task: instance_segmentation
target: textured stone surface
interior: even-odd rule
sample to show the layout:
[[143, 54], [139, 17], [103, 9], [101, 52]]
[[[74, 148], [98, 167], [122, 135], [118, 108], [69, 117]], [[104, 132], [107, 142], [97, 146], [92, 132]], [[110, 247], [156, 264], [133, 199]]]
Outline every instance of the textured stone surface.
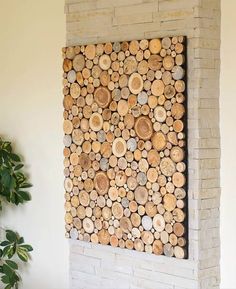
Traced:
[[220, 249], [219, 244], [219, 205], [220, 193], [219, 170], [220, 147], [219, 130], [219, 59], [220, 37], [220, 0], [214, 0], [85, 0], [66, 0], [65, 11], [67, 15], [67, 45], [83, 44], [159, 37], [179, 34], [188, 36], [188, 128], [189, 150], [189, 260], [178, 260], [161, 256], [152, 256], [147, 254], [77, 241], [70, 241], [70, 289], [91, 289], [95, 288], [118, 289], [189, 289], [193, 288], [210, 289], [218, 289], [220, 281], [219, 266]]

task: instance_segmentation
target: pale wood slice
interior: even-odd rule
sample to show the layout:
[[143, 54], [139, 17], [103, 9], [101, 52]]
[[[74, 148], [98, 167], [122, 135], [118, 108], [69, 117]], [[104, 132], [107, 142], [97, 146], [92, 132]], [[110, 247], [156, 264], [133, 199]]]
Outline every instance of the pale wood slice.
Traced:
[[160, 161], [160, 156], [158, 152], [155, 150], [153, 149], [149, 151], [147, 155], [147, 159], [150, 166], [155, 167], [157, 167], [159, 165]]
[[149, 168], [147, 172], [147, 178], [149, 182], [154, 183], [156, 182], [158, 177], [158, 173], [156, 169], [154, 168]]
[[180, 66], [184, 64], [185, 60], [185, 58], [183, 54], [178, 54], [177, 56], [176, 54], [175, 60], [176, 64]]
[[118, 196], [118, 192], [117, 188], [114, 187], [110, 187], [108, 192], [109, 198], [113, 201], [117, 200]]
[[152, 143], [154, 148], [158, 151], [159, 151], [163, 150], [166, 146], [166, 139], [165, 135], [161, 132], [158, 132], [154, 133], [154, 134], [152, 138]]
[[81, 220], [77, 217], [75, 218], [73, 218], [73, 224], [77, 230], [80, 230], [82, 228], [82, 224]]
[[147, 215], [152, 218], [157, 214], [157, 207], [154, 203], [150, 201], [151, 202], [147, 202], [145, 205], [145, 210]]
[[185, 91], [185, 82], [182, 80], [177, 80], [175, 83], [175, 88], [177, 92], [181, 93]]
[[148, 103], [149, 107], [153, 109], [154, 108], [157, 106], [158, 102], [157, 97], [153, 95], [150, 95], [148, 99]]
[[163, 244], [164, 244], [168, 243], [169, 239], [169, 235], [166, 231], [162, 231], [160, 234], [160, 238]]
[[137, 179], [133, 177], [129, 177], [127, 180], [127, 185], [130, 190], [134, 190], [137, 186]]
[[126, 58], [124, 62], [124, 73], [129, 75], [136, 71], [137, 69], [137, 64], [138, 66], [136, 58], [134, 56], [130, 56]]
[[109, 186], [109, 180], [105, 172], [97, 172], [94, 179], [94, 184], [95, 188], [99, 195], [104, 195], [108, 192]]
[[155, 119], [159, 122], [164, 122], [166, 119], [166, 110], [161, 106], [157, 106], [154, 110], [154, 115]]
[[164, 157], [164, 159], [163, 157], [160, 163], [160, 169], [162, 173], [166, 176], [170, 177], [171, 176], [175, 173], [176, 170], [174, 162], [168, 157]]
[[171, 159], [175, 162], [178, 163], [176, 162], [181, 162], [184, 158], [184, 153], [183, 149], [177, 146], [176, 146], [172, 148], [170, 154]]
[[155, 240], [153, 243], [153, 253], [157, 255], [162, 255], [163, 253], [163, 245], [161, 241], [159, 240]]
[[85, 191], [83, 190], [79, 192], [79, 200], [81, 205], [85, 207], [89, 205], [89, 200], [90, 202], [89, 194]]
[[70, 95], [66, 95], [64, 98], [63, 103], [64, 107], [66, 110], [70, 110], [72, 108], [73, 104], [73, 99]]
[[143, 61], [140, 61], [137, 68], [138, 72], [138, 73], [142, 75], [147, 74], [148, 70], [148, 62], [145, 60], [141, 60]]
[[103, 229], [99, 231], [98, 234], [98, 239], [99, 243], [100, 243], [104, 245], [108, 245], [110, 241], [110, 236], [107, 230]]
[[132, 213], [130, 217], [130, 219], [134, 227], [139, 227], [141, 223], [141, 218], [139, 214], [137, 213]]
[[184, 226], [180, 223], [175, 223], [173, 226], [173, 230], [176, 236], [179, 237], [183, 236], [185, 232], [185, 230]]
[[149, 41], [145, 39], [144, 39], [140, 41], [139, 44], [139, 45], [142, 50], [146, 50], [147, 49], [149, 45]]
[[78, 218], [82, 220], [83, 219], [84, 219], [86, 215], [85, 212], [85, 208], [81, 205], [79, 206], [78, 206], [77, 210], [77, 214]]
[[100, 81], [103, 86], [108, 86], [108, 84], [110, 81], [110, 76], [107, 71], [102, 71], [100, 75]]
[[168, 211], [173, 211], [176, 207], [176, 197], [172, 194], [166, 194], [163, 199], [164, 203], [164, 208]]
[[138, 207], [137, 203], [136, 202], [132, 200], [131, 202], [130, 200], [129, 207], [129, 208], [132, 213], [137, 211]]
[[153, 129], [152, 124], [149, 118], [144, 116], [142, 116], [138, 118], [135, 123], [135, 131], [137, 135], [140, 139], [147, 140], [151, 138], [153, 133]]
[[162, 57], [158, 55], [151, 55], [148, 60], [148, 66], [151, 70], [152, 71], [157, 71], [161, 69], [162, 65]]
[[71, 134], [73, 129], [73, 125], [71, 121], [69, 120], [64, 120], [63, 125], [63, 129], [65, 134]]
[[120, 138], [115, 139], [112, 145], [112, 150], [113, 154], [117, 157], [120, 157], [124, 156], [127, 150], [127, 145], [124, 139], [119, 137]]
[[66, 224], [71, 224], [73, 222], [73, 218], [71, 214], [69, 212], [65, 214], [65, 220]]
[[72, 68], [72, 61], [66, 58], [65, 60], [64, 58], [63, 64], [63, 68], [64, 72], [67, 72], [71, 70]]
[[139, 73], [133, 73], [130, 77], [128, 83], [129, 88], [131, 92], [131, 93], [136, 94], [140, 93], [142, 91], [143, 87], [143, 80]]
[[171, 39], [169, 37], [165, 37], [163, 38], [161, 44], [162, 42], [162, 47], [165, 49], [169, 49], [171, 45]]
[[175, 208], [172, 214], [173, 214], [173, 217], [176, 222], [183, 222], [185, 218], [185, 214], [182, 209], [176, 208]]
[[134, 152], [137, 148], [137, 143], [135, 138], [129, 138], [127, 142], [127, 149], [130, 151]]
[[146, 188], [142, 186], [138, 186], [135, 190], [134, 193], [135, 199], [137, 203], [141, 205], [145, 205], [146, 201], [147, 203], [148, 197], [148, 192]]
[[107, 55], [102, 55], [101, 57], [100, 55], [99, 61], [99, 65], [102, 70], [108, 70], [110, 68], [111, 64], [111, 60], [109, 56]]
[[160, 39], [153, 39], [151, 40], [150, 40], [149, 44], [149, 48], [152, 54], [158, 54], [161, 50], [161, 43]]
[[177, 134], [174, 132], [170, 132], [167, 134], [167, 138], [170, 143], [174, 145], [177, 145], [178, 143]]
[[176, 258], [180, 259], [184, 259], [186, 254], [184, 249], [179, 246], [175, 246], [174, 249], [174, 254]]
[[102, 210], [102, 216], [106, 221], [111, 219], [112, 213], [110, 208], [108, 207], [104, 207]]
[[176, 53], [180, 54], [181, 53], [183, 52], [184, 48], [183, 44], [181, 43], [176, 43], [175, 48]]
[[148, 100], [148, 96], [146, 92], [143, 91], [138, 94], [138, 98], [137, 99], [139, 104], [141, 105], [145, 105], [146, 104]]
[[91, 236], [91, 242], [97, 244], [98, 242], [98, 238], [97, 234], [93, 233]]
[[76, 78], [76, 72], [74, 70], [70, 70], [67, 74], [67, 78], [68, 82], [73, 83], [75, 82]]
[[170, 85], [167, 85], [166, 87], [165, 85], [164, 94], [167, 99], [172, 99], [175, 95], [176, 92], [174, 86]]
[[140, 252], [143, 252], [144, 250], [144, 246], [143, 241], [139, 239], [135, 239], [134, 244], [135, 251], [136, 250]]
[[174, 185], [178, 188], [183, 187], [185, 184], [186, 180], [184, 174], [183, 174], [179, 172], [175, 172], [172, 177], [172, 181]]
[[139, 42], [136, 40], [134, 40], [130, 42], [129, 46], [129, 50], [132, 55], [136, 55], [139, 49]]
[[115, 218], [119, 220], [120, 219], [122, 218], [124, 210], [123, 212], [123, 208], [121, 204], [117, 202], [114, 202], [112, 206], [112, 214]]
[[114, 235], [113, 234], [110, 238], [110, 243], [112, 247], [118, 247], [118, 238]]
[[149, 245], [151, 245], [153, 243], [154, 239], [154, 238], [153, 234], [149, 231], [143, 231], [141, 234], [141, 238], [144, 243], [144, 244]]
[[186, 196], [186, 191], [182, 188], [176, 188], [174, 192], [175, 195], [177, 199], [181, 200], [185, 198]]
[[125, 246], [127, 249], [132, 250], [134, 246], [134, 245], [133, 241], [128, 239], [127, 241], [126, 239]]
[[181, 80], [184, 76], [185, 72], [183, 68], [180, 66], [174, 66], [172, 70], [172, 76], [174, 80]]
[[122, 217], [120, 220], [120, 226], [121, 230], [125, 233], [130, 233], [132, 229], [132, 225], [130, 219], [126, 217]]
[[127, 101], [126, 101], [122, 99], [118, 102], [117, 110], [120, 116], [125, 116], [128, 112], [129, 109]]
[[186, 239], [182, 237], [178, 238], [178, 245], [182, 247], [184, 247], [186, 244]]
[[97, 205], [101, 208], [105, 207], [106, 202], [105, 198], [101, 195], [99, 197], [98, 195], [97, 201]]
[[178, 133], [183, 131], [184, 127], [184, 125], [182, 121], [180, 120], [175, 120], [173, 124], [173, 127], [174, 131]]
[[95, 56], [96, 52], [95, 45], [94, 45], [90, 44], [92, 45], [87, 45], [85, 49], [85, 55], [88, 59], [93, 60]]
[[178, 103], [174, 103], [172, 106], [171, 111], [172, 116], [176, 119], [181, 119], [183, 116], [185, 112], [185, 108], [184, 108], [183, 104]]
[[152, 219], [148, 216], [143, 216], [142, 219], [142, 225], [144, 229], [145, 230], [150, 231], [152, 227]]
[[172, 75], [170, 71], [164, 71], [162, 75], [162, 79], [164, 84], [166, 85], [170, 85], [172, 82]]
[[151, 86], [151, 91], [153, 95], [158, 96], [162, 95], [164, 92], [164, 84], [162, 80], [154, 80]]
[[76, 153], [72, 153], [70, 156], [70, 163], [74, 166], [78, 165], [79, 161], [79, 155]]
[[169, 241], [172, 246], [176, 246], [178, 241], [178, 239], [176, 235], [172, 233], [171, 235], [170, 233], [169, 240]]
[[87, 217], [83, 219], [83, 227], [85, 231], [86, 232], [91, 234], [92, 232], [93, 234], [94, 229], [94, 225], [91, 219]]
[[99, 87], [95, 90], [94, 95], [94, 99], [96, 103], [97, 103], [99, 107], [104, 108], [108, 107], [111, 101], [111, 95], [109, 90], [105, 87]]
[[168, 257], [172, 257], [174, 254], [173, 246], [170, 244], [168, 243], [164, 245], [164, 255], [166, 255]]
[[72, 83], [70, 89], [70, 93], [72, 97], [73, 98], [75, 99], [79, 97], [80, 95], [80, 90], [81, 92], [79, 84], [75, 83]]
[[166, 70], [171, 71], [173, 69], [174, 65], [175, 64], [174, 59], [173, 57], [168, 55], [169, 56], [164, 57], [163, 62], [163, 66], [165, 69]]
[[90, 119], [89, 120], [89, 125], [92, 130], [96, 132], [102, 129], [103, 125], [103, 120], [101, 114], [97, 113], [93, 113]]
[[[115, 184], [119, 187], [123, 187], [124, 185], [125, 183], [126, 185], [127, 179], [127, 175], [126, 177], [125, 172], [121, 171], [119, 171], [116, 173], [115, 180]], [[125, 193], [125, 190], [124, 191]]]
[[165, 228], [165, 221], [162, 215], [160, 214], [156, 214], [153, 219], [153, 228], [158, 232], [162, 232]]
[[71, 192], [73, 188], [73, 183], [71, 179], [70, 178], [66, 178], [64, 182], [64, 185], [66, 192]]
[[82, 54], [78, 54], [78, 56], [77, 54], [73, 60], [73, 68], [76, 69], [74, 70], [78, 72], [82, 71], [85, 66], [85, 59], [83, 55]]

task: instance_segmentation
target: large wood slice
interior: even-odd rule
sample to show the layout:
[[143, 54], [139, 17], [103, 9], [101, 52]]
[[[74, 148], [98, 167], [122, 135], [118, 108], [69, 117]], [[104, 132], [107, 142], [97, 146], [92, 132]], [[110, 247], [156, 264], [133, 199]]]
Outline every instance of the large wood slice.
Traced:
[[162, 232], [165, 228], [165, 222], [164, 217], [160, 214], [158, 214], [154, 216], [153, 221], [153, 225], [154, 229], [158, 232]]
[[136, 71], [137, 69], [137, 64], [138, 66], [136, 58], [134, 56], [130, 56], [126, 58], [124, 62], [124, 73], [129, 75]]
[[129, 88], [131, 92], [131, 93], [136, 94], [140, 93], [142, 91], [143, 87], [143, 80], [139, 73], [132, 73], [130, 77], [128, 83]]
[[163, 245], [161, 241], [159, 240], [155, 240], [153, 243], [153, 253], [157, 255], [159, 255], [163, 254]]
[[163, 199], [164, 203], [164, 208], [168, 211], [173, 211], [176, 207], [176, 197], [172, 194], [166, 194]]
[[176, 170], [174, 162], [168, 157], [165, 157], [164, 159], [163, 157], [160, 163], [160, 168], [162, 173], [166, 176], [168, 176], [168, 177], [173, 175]]
[[78, 56], [77, 54], [73, 60], [73, 67], [75, 70], [76, 71], [82, 71], [85, 66], [85, 59], [83, 55], [82, 54], [78, 54]]
[[121, 230], [125, 233], [127, 233], [131, 232], [132, 228], [132, 225], [130, 219], [126, 217], [122, 217], [120, 220], [120, 226]]
[[158, 55], [151, 55], [148, 60], [148, 66], [151, 70], [152, 71], [157, 71], [161, 69], [162, 65], [162, 57]]
[[104, 195], [108, 192], [109, 186], [109, 180], [105, 172], [99, 172], [97, 173], [96, 174], [94, 180], [94, 184], [95, 188], [99, 195]]
[[93, 60], [95, 56], [96, 52], [95, 45], [91, 44], [92, 45], [87, 45], [85, 49], [85, 55], [88, 59]]
[[149, 44], [149, 48], [152, 54], [158, 54], [161, 50], [161, 43], [160, 39], [153, 39], [151, 40], [150, 40]]
[[85, 231], [86, 232], [91, 234], [92, 232], [93, 234], [94, 229], [94, 225], [91, 219], [87, 217], [83, 219], [83, 228]]
[[157, 106], [154, 110], [154, 115], [155, 119], [159, 122], [164, 122], [166, 119], [166, 109], [165, 111], [164, 107], [160, 106]]
[[104, 108], [108, 107], [110, 103], [111, 99], [111, 95], [109, 90], [105, 87], [99, 87], [95, 90], [94, 95], [94, 99], [96, 103], [97, 103], [99, 107]]
[[121, 204], [117, 202], [114, 202], [112, 206], [112, 213], [115, 218], [119, 220], [120, 219], [122, 218], [123, 214], [123, 208]]
[[107, 230], [103, 229], [99, 231], [98, 234], [98, 239], [99, 243], [104, 245], [108, 245], [110, 241], [110, 235]]
[[147, 140], [151, 138], [153, 133], [153, 129], [152, 124], [149, 118], [144, 116], [141, 116], [136, 120], [135, 125], [135, 131], [137, 135], [140, 139]]
[[164, 92], [164, 84], [162, 80], [154, 80], [151, 86], [151, 91], [153, 95], [157, 96], [161, 96]]

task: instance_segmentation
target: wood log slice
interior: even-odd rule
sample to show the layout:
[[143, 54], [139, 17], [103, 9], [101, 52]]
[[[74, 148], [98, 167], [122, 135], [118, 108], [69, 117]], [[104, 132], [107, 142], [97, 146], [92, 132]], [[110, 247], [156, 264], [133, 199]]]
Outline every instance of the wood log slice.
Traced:
[[148, 66], [151, 70], [152, 71], [157, 71], [161, 69], [162, 65], [162, 57], [158, 55], [151, 55], [148, 60]]
[[142, 116], [138, 118], [135, 123], [135, 127], [134, 128], [137, 135], [140, 139], [147, 140], [151, 138], [153, 133], [153, 129], [152, 124], [149, 118], [145, 116]]
[[85, 59], [83, 55], [81, 54], [79, 54], [75, 56], [73, 60], [73, 67], [75, 70], [75, 71], [79, 72], [83, 70], [85, 66]]
[[92, 232], [93, 234], [94, 228], [94, 224], [90, 218], [87, 217], [83, 219], [83, 228], [85, 231], [86, 232], [91, 234]]
[[100, 56], [99, 61], [99, 65], [102, 70], [108, 70], [110, 68], [111, 64], [111, 60], [109, 56], [104, 54], [105, 55]]
[[166, 194], [163, 199], [164, 204], [163, 202], [164, 207], [166, 210], [171, 212], [172, 211], [176, 208], [176, 197], [172, 194]]
[[142, 186], [138, 186], [135, 190], [134, 192], [134, 196], [137, 203], [141, 205], [145, 205], [148, 199], [148, 192], [146, 188]]
[[131, 93], [135, 94], [139, 94], [142, 91], [143, 87], [143, 80], [139, 73], [132, 73], [130, 77], [128, 82], [128, 86], [131, 92]]
[[130, 233], [132, 229], [132, 225], [130, 219], [126, 217], [122, 217], [120, 220], [120, 226], [121, 230], [125, 233]]
[[152, 143], [154, 148], [158, 151], [159, 151], [163, 150], [166, 146], [166, 139], [165, 135], [161, 132], [156, 132], [152, 137]]
[[152, 54], [158, 54], [161, 50], [162, 46], [161, 48], [161, 43], [160, 39], [152, 39], [151, 41], [150, 39], [149, 45], [149, 49]]
[[127, 150], [127, 146], [126, 142], [122, 137], [121, 139], [120, 137], [115, 139], [112, 145], [112, 150], [113, 154], [117, 157], [121, 157], [124, 156]]
[[153, 219], [153, 228], [158, 232], [162, 232], [165, 228], [165, 221], [162, 215], [160, 214], [156, 214]]
[[162, 173], [166, 176], [168, 176], [168, 177], [173, 175], [174, 174], [176, 170], [174, 162], [168, 157], [164, 157], [164, 159], [163, 157], [160, 163], [160, 169]]
[[102, 129], [103, 125], [103, 119], [101, 115], [102, 114], [97, 113], [93, 113], [90, 118], [89, 121], [89, 125], [92, 130], [96, 132]]
[[98, 234], [98, 239], [99, 243], [104, 245], [108, 245], [110, 241], [110, 235], [107, 230], [103, 229], [99, 231]]
[[180, 188], [184, 186], [186, 181], [184, 174], [183, 174], [179, 172], [175, 172], [172, 177], [172, 181], [174, 185], [178, 188]]
[[157, 255], [162, 255], [163, 253], [163, 245], [161, 241], [159, 240], [155, 240], [153, 243], [153, 253]]
[[116, 219], [120, 220], [122, 218], [123, 214], [124, 210], [123, 212], [123, 208], [121, 204], [117, 202], [114, 202], [112, 206], [112, 214]]
[[154, 80], [151, 86], [151, 91], [153, 95], [157, 96], [161, 96], [164, 92], [164, 84], [162, 80]]
[[109, 186], [109, 180], [105, 172], [97, 172], [94, 179], [94, 184], [95, 188], [99, 195], [104, 195], [108, 192]]
[[103, 109], [108, 107], [111, 101], [111, 95], [109, 90], [105, 87], [99, 87], [95, 90], [94, 95], [94, 99], [96, 103], [97, 103], [99, 107], [103, 108]]

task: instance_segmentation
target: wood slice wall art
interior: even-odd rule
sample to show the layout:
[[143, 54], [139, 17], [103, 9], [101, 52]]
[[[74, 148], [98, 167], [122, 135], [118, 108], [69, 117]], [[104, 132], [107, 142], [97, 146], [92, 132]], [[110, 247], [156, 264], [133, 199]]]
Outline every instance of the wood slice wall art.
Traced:
[[187, 257], [187, 175], [186, 160], [187, 156], [186, 133], [186, 101], [185, 38], [181, 36], [157, 39], [78, 46], [63, 48], [64, 93], [64, 142], [65, 208], [66, 236], [75, 239], [152, 253], [159, 255], [174, 256], [181, 259]]

